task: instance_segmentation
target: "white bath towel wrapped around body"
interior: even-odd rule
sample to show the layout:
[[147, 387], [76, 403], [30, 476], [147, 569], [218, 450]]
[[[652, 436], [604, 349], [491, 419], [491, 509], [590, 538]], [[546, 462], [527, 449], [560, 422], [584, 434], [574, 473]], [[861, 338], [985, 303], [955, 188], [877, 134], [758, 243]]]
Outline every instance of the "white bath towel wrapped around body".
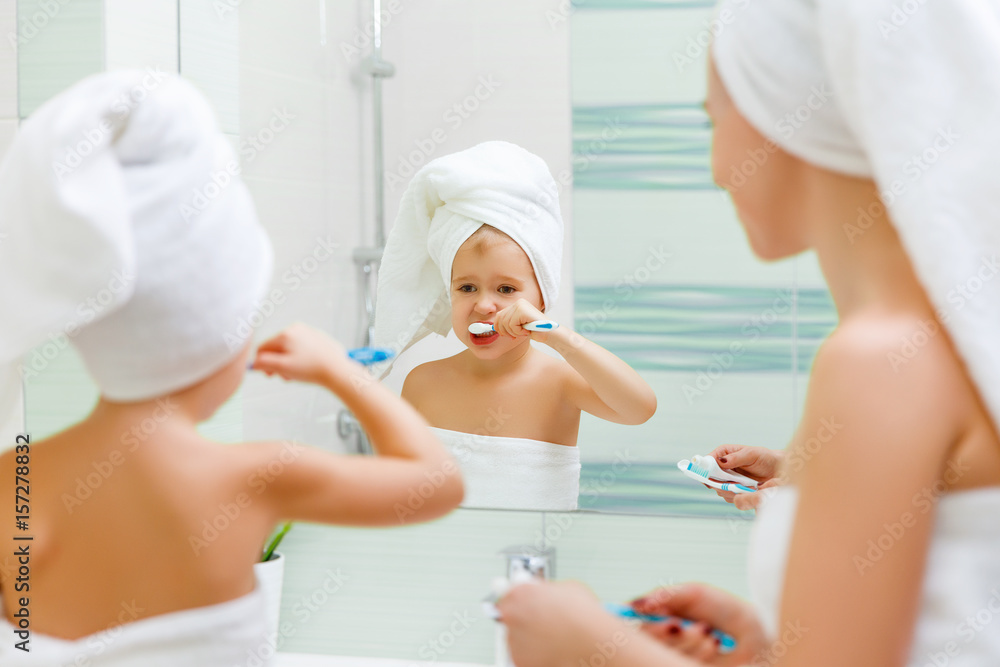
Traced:
[[270, 658], [273, 654], [272, 638], [268, 638], [268, 619], [264, 590], [259, 579], [252, 593], [222, 603], [145, 618], [74, 640], [65, 640], [34, 631], [30, 633], [29, 653], [14, 647], [16, 633], [7, 620], [0, 615], [0, 632], [5, 639], [0, 645], [0, 665], [7, 667], [24, 667], [86, 665], [93, 667], [211, 667], [254, 664], [264, 666], [271, 664]]
[[462, 507], [558, 511], [577, 510], [581, 467], [579, 448], [530, 439], [473, 434], [437, 428], [431, 429], [451, 452], [461, 468], [466, 490]]

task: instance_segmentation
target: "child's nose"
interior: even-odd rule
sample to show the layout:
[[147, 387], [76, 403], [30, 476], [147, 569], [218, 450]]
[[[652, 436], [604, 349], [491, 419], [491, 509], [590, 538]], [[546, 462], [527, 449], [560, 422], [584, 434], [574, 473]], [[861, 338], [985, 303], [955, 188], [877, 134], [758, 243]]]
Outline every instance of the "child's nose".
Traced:
[[495, 300], [492, 295], [480, 293], [480, 295], [476, 301], [475, 308], [477, 312], [485, 314], [491, 314], [497, 311], [497, 305]]

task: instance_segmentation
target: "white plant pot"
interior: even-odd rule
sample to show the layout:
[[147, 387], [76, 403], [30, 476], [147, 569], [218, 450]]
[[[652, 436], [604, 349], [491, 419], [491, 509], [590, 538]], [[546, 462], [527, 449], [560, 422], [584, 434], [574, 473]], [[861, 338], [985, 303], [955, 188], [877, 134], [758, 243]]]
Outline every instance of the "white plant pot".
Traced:
[[255, 573], [265, 600], [267, 612], [267, 638], [273, 638], [276, 642], [278, 633], [285, 559], [282, 553], [276, 551], [272, 555], [271, 560], [254, 564]]

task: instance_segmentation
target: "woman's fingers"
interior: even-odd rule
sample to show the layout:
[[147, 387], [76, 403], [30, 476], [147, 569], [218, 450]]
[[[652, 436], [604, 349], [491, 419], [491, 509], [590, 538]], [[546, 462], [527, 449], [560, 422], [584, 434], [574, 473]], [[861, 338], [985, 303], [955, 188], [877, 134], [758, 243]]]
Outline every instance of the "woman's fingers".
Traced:
[[755, 493], [750, 493], [738, 494], [733, 503], [737, 509], [745, 511], [758, 509], [759, 505], [763, 500], [763, 493], [759, 491]]
[[714, 489], [718, 496], [724, 499], [728, 503], [733, 503], [735, 498], [738, 494], [733, 493], [733, 492]]
[[727, 470], [731, 470], [735, 468], [750, 466], [758, 462], [758, 454], [749, 447], [743, 447], [729, 452], [717, 458], [720, 468]]
[[714, 658], [718, 653], [718, 643], [711, 631], [711, 627], [703, 623], [690, 623], [685, 625], [676, 620], [669, 622], [643, 625], [643, 630], [666, 645], [674, 649], [700, 661], [706, 662]]

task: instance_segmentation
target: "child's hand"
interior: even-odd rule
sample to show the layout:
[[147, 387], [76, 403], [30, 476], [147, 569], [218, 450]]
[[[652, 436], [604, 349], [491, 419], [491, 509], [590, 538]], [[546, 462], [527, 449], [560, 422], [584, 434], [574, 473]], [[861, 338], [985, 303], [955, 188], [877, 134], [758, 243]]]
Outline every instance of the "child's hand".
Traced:
[[295, 323], [264, 343], [258, 348], [252, 368], [263, 372], [268, 375], [277, 374], [286, 379], [321, 384], [330, 372], [339, 374], [341, 369], [351, 363], [342, 345], [324, 333], [301, 323]]
[[[524, 329], [522, 325], [538, 320], [544, 319], [544, 315], [526, 299], [518, 299], [515, 303], [497, 312], [493, 323], [494, 330], [502, 336], [517, 337], [531, 336], [534, 332]], [[540, 341], [544, 339], [538, 337]]]

